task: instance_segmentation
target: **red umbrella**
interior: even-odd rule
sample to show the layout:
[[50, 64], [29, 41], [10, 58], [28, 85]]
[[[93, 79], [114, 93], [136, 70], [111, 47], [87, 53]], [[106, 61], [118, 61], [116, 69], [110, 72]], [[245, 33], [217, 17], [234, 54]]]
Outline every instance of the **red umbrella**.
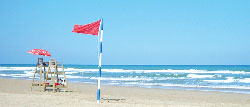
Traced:
[[41, 49], [34, 49], [26, 52], [29, 53], [36, 55], [40, 55], [47, 56], [51, 56], [51, 55], [48, 51]]

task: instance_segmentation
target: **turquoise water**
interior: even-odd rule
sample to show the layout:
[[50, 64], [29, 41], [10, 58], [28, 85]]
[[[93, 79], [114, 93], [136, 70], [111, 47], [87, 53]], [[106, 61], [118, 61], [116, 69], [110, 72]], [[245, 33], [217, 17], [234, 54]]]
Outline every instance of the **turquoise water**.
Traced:
[[[179, 89], [209, 91], [238, 92], [236, 93], [250, 93], [250, 65], [103, 65], [102, 68], [102, 84], [105, 85], [133, 86], [149, 88], [177, 89]], [[71, 82], [76, 82], [89, 83], [96, 84], [98, 75], [98, 69], [97, 65], [64, 65], [68, 81]], [[24, 79], [31, 80], [34, 72], [35, 65], [27, 64], [0, 64], [0, 78], [7, 78]]]

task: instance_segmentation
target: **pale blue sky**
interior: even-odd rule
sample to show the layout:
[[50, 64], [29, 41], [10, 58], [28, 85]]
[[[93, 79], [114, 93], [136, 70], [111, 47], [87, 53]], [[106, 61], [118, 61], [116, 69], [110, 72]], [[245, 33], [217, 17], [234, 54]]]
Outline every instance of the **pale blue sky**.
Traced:
[[103, 55], [103, 64], [108, 65], [144, 64], [165, 65], [181, 65], [185, 64], [200, 65], [213, 65], [217, 64], [221, 65], [234, 64], [250, 64], [250, 0], [153, 0], [85, 0], [5, 0], [1, 0], [0, 3], [0, 35], [1, 39], [0, 44], [0, 64], [31, 64], [36, 62], [36, 56], [26, 53], [26, 51], [36, 48], [41, 48], [49, 51], [54, 58], [67, 64], [98, 64], [97, 43], [97, 37], [81, 34], [71, 32], [74, 24], [87, 24], [103, 18], [104, 22]]

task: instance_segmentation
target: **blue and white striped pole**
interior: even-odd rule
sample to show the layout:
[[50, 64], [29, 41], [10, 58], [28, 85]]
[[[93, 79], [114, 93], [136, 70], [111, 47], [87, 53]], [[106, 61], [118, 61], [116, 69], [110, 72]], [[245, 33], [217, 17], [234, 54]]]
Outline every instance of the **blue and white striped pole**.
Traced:
[[102, 50], [102, 46], [103, 32], [103, 19], [101, 19], [101, 20], [100, 24], [101, 22], [100, 27], [101, 33], [99, 43], [99, 67], [98, 65], [99, 69], [99, 73], [98, 82], [97, 97], [97, 103], [101, 102], [100, 101], [100, 86], [101, 82], [100, 84], [101, 80], [101, 64]]

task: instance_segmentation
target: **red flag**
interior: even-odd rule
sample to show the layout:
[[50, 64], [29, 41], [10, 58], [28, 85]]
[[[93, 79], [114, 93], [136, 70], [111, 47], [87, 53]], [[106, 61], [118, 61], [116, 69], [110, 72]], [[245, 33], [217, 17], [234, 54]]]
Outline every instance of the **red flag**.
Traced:
[[74, 28], [72, 32], [79, 33], [87, 34], [94, 35], [98, 36], [100, 24], [101, 20], [88, 24], [84, 25], [74, 25]]

